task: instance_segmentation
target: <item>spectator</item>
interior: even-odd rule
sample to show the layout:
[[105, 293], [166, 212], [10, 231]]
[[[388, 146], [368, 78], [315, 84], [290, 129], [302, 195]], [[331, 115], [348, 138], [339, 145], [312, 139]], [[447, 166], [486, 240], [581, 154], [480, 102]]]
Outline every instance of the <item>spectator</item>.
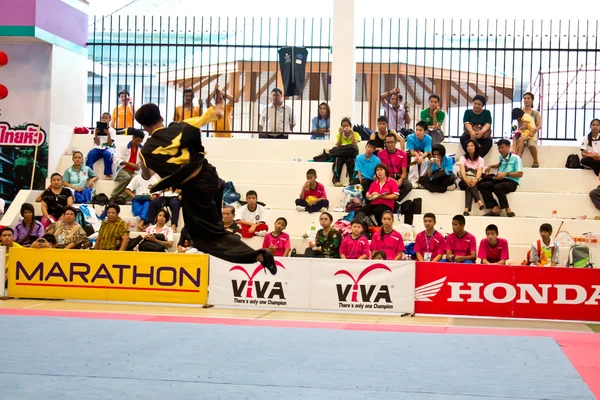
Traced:
[[465, 207], [462, 215], [469, 216], [470, 214], [472, 202], [475, 201], [478, 205], [480, 210], [484, 210], [485, 207], [479, 196], [478, 182], [480, 181], [483, 172], [484, 160], [479, 155], [479, 145], [477, 141], [471, 139], [466, 142], [466, 153], [461, 157], [459, 162], [460, 168], [460, 180], [458, 185], [461, 190], [465, 191]]
[[150, 170], [148, 172], [152, 174], [148, 180], [146, 179], [143, 174], [136, 174], [126, 187], [125, 192], [132, 201], [132, 214], [140, 219], [138, 223], [138, 228], [141, 230], [145, 230], [149, 221], [148, 217], [151, 200], [152, 202], [159, 196], [156, 194], [151, 194], [150, 188], [160, 180], [159, 176]]
[[485, 157], [492, 147], [493, 142], [491, 138], [491, 131], [492, 117], [490, 111], [483, 108], [486, 104], [486, 98], [482, 95], [477, 95], [473, 97], [473, 109], [465, 111], [463, 119], [464, 127], [464, 133], [460, 138], [461, 146], [466, 153], [466, 142], [470, 139], [477, 140], [480, 146], [480, 153], [482, 157]]
[[340, 259], [370, 259], [370, 253], [369, 240], [362, 234], [363, 230], [363, 226], [359, 220], [356, 219], [351, 222], [351, 234], [345, 237], [342, 241], [340, 247]]
[[383, 164], [378, 164], [375, 170], [377, 180], [372, 183], [367, 193], [366, 198], [370, 203], [362, 207], [359, 211], [367, 215], [374, 215], [378, 225], [380, 226], [382, 222], [382, 216], [385, 211], [393, 212], [395, 201], [398, 197], [398, 187], [396, 181], [390, 178], [387, 166]]
[[447, 236], [445, 244], [446, 256], [446, 260], [440, 260], [443, 262], [470, 263], [474, 263], [477, 257], [477, 248], [476, 238], [465, 230], [465, 217], [461, 215], [455, 215], [452, 220], [452, 225], [453, 233]]
[[414, 249], [416, 253], [417, 261], [436, 262], [440, 261], [445, 253], [445, 238], [441, 233], [435, 230], [436, 218], [435, 214], [431, 213], [426, 213], [423, 218], [425, 229], [425, 231], [418, 233], [415, 239]]
[[57, 244], [56, 239], [52, 234], [45, 234], [43, 237], [39, 238], [31, 244], [31, 248], [37, 248], [35, 249], [46, 248], [52, 248], [56, 247]]
[[269, 250], [274, 256], [279, 257], [288, 257], [290, 253], [291, 249], [291, 239], [287, 233], [283, 232], [287, 226], [287, 221], [284, 217], [279, 217], [275, 222], [274, 227], [274, 231], [268, 234], [264, 237], [262, 248]]
[[540, 226], [539, 231], [541, 238], [534, 242], [531, 247], [529, 254], [529, 263], [538, 266], [550, 266], [554, 267], [558, 265], [559, 261], [559, 245], [551, 239], [552, 227], [549, 223], [545, 223]]
[[[169, 225], [168, 227], [168, 223], [170, 219], [170, 215], [168, 211], [163, 209], [157, 213], [154, 225], [149, 226], [146, 230], [146, 234], [144, 239], [150, 241], [164, 245], [169, 250], [173, 245], [173, 231]], [[156, 237], [160, 234], [164, 236], [165, 240]]]
[[399, 87], [380, 95], [380, 100], [385, 112], [385, 114], [389, 121], [389, 126], [396, 131], [399, 131], [411, 123], [411, 117], [409, 114], [409, 103], [405, 102], [403, 106], [400, 104], [403, 100]]
[[[512, 109], [512, 119], [517, 121], [519, 124], [518, 128], [518, 132], [515, 136], [516, 146], [515, 145], [517, 156], [522, 157], [524, 151], [525, 145], [529, 145], [529, 144], [533, 139], [537, 140], [537, 136], [534, 132], [536, 131], [536, 126], [534, 121], [532, 117], [519, 108]], [[531, 167], [538, 168], [540, 165], [535, 164]]]
[[399, 193], [398, 202], [399, 202], [407, 196], [413, 188], [411, 183], [407, 180], [408, 172], [408, 156], [404, 151], [396, 148], [397, 138], [393, 133], [388, 133], [385, 139], [385, 149], [379, 152], [378, 158], [387, 166], [390, 172], [390, 178], [394, 179], [398, 186]]
[[63, 184], [64, 186], [73, 190], [74, 203], [90, 203], [92, 197], [94, 185], [98, 178], [93, 170], [83, 164], [83, 153], [79, 151], [74, 151], [72, 158], [74, 164], [66, 170], [63, 176]]
[[600, 210], [600, 186], [596, 187], [598, 188], [592, 190], [589, 194], [589, 196], [595, 207], [599, 210]]
[[235, 215], [235, 208], [230, 205], [225, 205], [222, 209], [222, 218], [225, 230], [232, 233], [237, 233], [241, 230], [240, 228], [234, 219]]
[[444, 134], [442, 130], [443, 123], [446, 115], [444, 111], [441, 110], [440, 105], [441, 103], [440, 96], [436, 94], [431, 94], [429, 97], [429, 107], [420, 112], [420, 119], [428, 124], [428, 133], [432, 139], [432, 144], [441, 144], [444, 140]]
[[69, 206], [65, 208], [62, 219], [49, 225], [46, 229], [46, 233], [54, 235], [57, 243], [55, 248], [66, 249], [86, 249], [90, 248], [90, 243], [84, 230], [75, 220], [76, 216], [76, 208]]
[[134, 121], [135, 110], [132, 104], [130, 104], [131, 100], [129, 92], [126, 90], [121, 90], [118, 95], [121, 102], [121, 105], [113, 109], [111, 121], [111, 127], [119, 130], [133, 127]]
[[323, 258], [333, 258], [337, 259], [340, 258], [339, 253], [340, 243], [341, 239], [340, 234], [337, 230], [332, 227], [333, 222], [333, 218], [331, 214], [327, 212], [323, 212], [319, 217], [319, 221], [322, 228], [318, 231], [314, 240], [309, 241], [310, 249], [307, 248], [306, 255], [310, 257]]
[[372, 260], [386, 260], [386, 254], [382, 251], [376, 251], [372, 253]]
[[405, 139], [394, 130], [388, 128], [388, 118], [384, 116], [379, 116], [377, 122], [377, 131], [371, 134], [369, 140], [373, 142], [375, 146], [374, 154], [377, 155], [386, 148], [385, 144], [385, 140], [388, 134], [393, 134], [400, 143], [400, 147], [403, 151], [405, 147]]
[[375, 167], [381, 163], [381, 160], [373, 154], [375, 147], [374, 143], [369, 140], [366, 144], [364, 154], [360, 154], [356, 157], [355, 166], [355, 172], [357, 172], [357, 176], [350, 184], [361, 184], [363, 188], [363, 198], [365, 193], [370, 187], [374, 179], [375, 173]]
[[[5, 282], [4, 287], [6, 287], [6, 283], [8, 279], [8, 258], [11, 248], [22, 248], [22, 246], [13, 240], [14, 236], [14, 230], [10, 227], [2, 227], [0, 230], [0, 244], [6, 248], [5, 263]], [[2, 295], [4, 292], [2, 290]]]
[[63, 183], [62, 176], [58, 173], [53, 173], [51, 176], [51, 186], [43, 192], [41, 196], [42, 219], [42, 223], [45, 227], [61, 218], [64, 212], [65, 208], [73, 204], [73, 196], [72, 191], [65, 187], [63, 187]]
[[482, 264], [496, 264], [505, 265], [509, 257], [509, 249], [507, 240], [498, 237], [498, 227], [493, 224], [486, 226], [486, 238], [481, 240], [479, 247], [478, 256]]
[[409, 182], [412, 184], [413, 188], [419, 188], [419, 184], [418, 181], [420, 177], [426, 175], [428, 168], [429, 160], [432, 150], [432, 136], [426, 135], [427, 127], [427, 123], [423, 121], [419, 121], [416, 125], [415, 134], [409, 135], [407, 139], [406, 146], [407, 151], [411, 157], [410, 168], [408, 175]]
[[350, 181], [352, 179], [355, 166], [355, 160], [358, 154], [358, 142], [360, 142], [360, 136], [357, 132], [353, 132], [351, 120], [347, 117], [342, 119], [338, 134], [336, 140], [336, 147], [340, 149], [343, 148], [349, 152], [345, 154], [335, 157], [333, 169], [334, 174], [333, 179], [334, 186], [338, 187], [343, 186], [340, 181], [342, 170], [345, 163], [347, 172]]
[[185, 226], [184, 226], [181, 231], [180, 236], [179, 243], [178, 241], [177, 252], [180, 253], [185, 253], [193, 247], [193, 245], [190, 237]]
[[328, 137], [330, 131], [330, 107], [326, 102], [322, 102], [319, 106], [318, 115], [312, 119], [311, 140], [324, 140], [327, 134]]
[[444, 193], [448, 190], [451, 191], [455, 189], [455, 185], [456, 177], [453, 172], [454, 161], [450, 157], [446, 156], [446, 148], [441, 144], [437, 144], [432, 147], [432, 154], [433, 156], [430, 162], [427, 176], [420, 177], [418, 181], [419, 185], [433, 193]]
[[241, 225], [242, 237], [246, 238], [250, 238], [262, 232], [260, 235], [264, 236], [268, 230], [266, 214], [264, 207], [258, 204], [257, 203], [257, 192], [251, 190], [246, 193], [246, 198], [247, 204], [240, 208], [240, 217], [236, 222]]
[[214, 97], [215, 105], [219, 105], [224, 104], [224, 114], [218, 120], [213, 122], [213, 137], [222, 138], [232, 138], [231, 132], [232, 130], [231, 125], [231, 121], [235, 99], [234, 97], [224, 91], [218, 91], [218, 85], [216, 85], [212, 95], [207, 98], [206, 103], [208, 108], [214, 107], [210, 99]]
[[145, 136], [143, 130], [131, 129], [132, 133], [132, 138], [130, 142], [119, 147], [115, 156], [118, 172], [115, 179], [115, 187], [112, 192], [110, 200], [118, 204], [125, 205], [129, 197], [124, 191], [136, 173], [140, 172], [141, 164], [141, 159], [140, 155], [143, 141]]
[[148, 215], [148, 221], [154, 221], [157, 215], [158, 211], [167, 207], [171, 210], [172, 218], [171, 230], [176, 233], [179, 220], [182, 199], [181, 196], [181, 190], [172, 191], [168, 190], [157, 194], [159, 196], [150, 201]]
[[174, 113], [173, 122], [182, 122], [187, 119], [198, 117], [202, 114], [202, 106], [201, 102], [196, 108], [193, 104], [193, 102], [195, 95], [193, 89], [188, 88], [184, 90], [183, 95], [183, 105], [177, 106]]
[[329, 205], [329, 200], [328, 202], [324, 186], [320, 183], [316, 181], [317, 177], [317, 172], [313, 169], [309, 169], [306, 174], [307, 180], [302, 188], [298, 199], [296, 199], [296, 209], [301, 212], [306, 211], [310, 213], [321, 211], [326, 211]]
[[386, 259], [393, 260], [401, 260], [403, 256], [403, 252], [405, 248], [401, 234], [393, 229], [393, 213], [387, 209], [381, 214], [382, 226], [380, 231], [373, 234], [371, 244], [371, 251], [382, 251], [386, 254]]
[[593, 170], [595, 175], [600, 176], [600, 119], [592, 119], [590, 126], [591, 131], [583, 140], [580, 148], [582, 157], [581, 164]]
[[[539, 112], [533, 108], [534, 95], [530, 92], [526, 92], [523, 96], [523, 103], [524, 105], [523, 110], [527, 115], [531, 116], [534, 122], [535, 127], [532, 131], [531, 137], [527, 142], [526, 140], [524, 144], [528, 146], [533, 159], [532, 168], [539, 168], [537, 149], [538, 134], [542, 127], [542, 121], [541, 116]], [[520, 155], [522, 158], [522, 153]]]
[[296, 122], [292, 109], [288, 106], [283, 104], [283, 96], [282, 92], [279, 88], [275, 88], [271, 91], [272, 99], [272, 104], [268, 106], [263, 110], [259, 124], [259, 132], [267, 132], [259, 134], [259, 138], [268, 139], [288, 139], [286, 132], [292, 132]]
[[14, 228], [14, 241], [23, 246], [28, 247], [36, 240], [44, 235], [44, 228], [41, 222], [37, 221], [35, 218], [35, 213], [33, 205], [29, 203], [23, 203], [20, 210], [20, 213], [23, 219]]
[[122, 251], [126, 250], [130, 239], [129, 234], [128, 224], [119, 217], [120, 208], [117, 204], [111, 203], [106, 207], [106, 219], [102, 222], [96, 241], [94, 250], [117, 250]]
[[[519, 184], [520, 179], [523, 175], [522, 168], [522, 162], [519, 156], [510, 153], [510, 143], [507, 139], [502, 139], [497, 142], [499, 154], [499, 162], [485, 169], [485, 174], [489, 174], [492, 167], [497, 169], [498, 172], [493, 180], [483, 181], [478, 185], [486, 207], [492, 210], [485, 214], [487, 216], [500, 216], [501, 210], [505, 209], [508, 217], [514, 217], [515, 213], [510, 210], [506, 194], [516, 191]], [[500, 206], [496, 201], [491, 194], [495, 194], [498, 199]]]
[[93, 171], [95, 162], [102, 158], [104, 161], [104, 174], [107, 179], [112, 179], [113, 171], [112, 169], [113, 165], [114, 145], [113, 136], [116, 135], [116, 131], [111, 127], [109, 125], [111, 118], [110, 113], [103, 113], [100, 122], [106, 124], [106, 128], [101, 131], [101, 129], [97, 127], [94, 132], [94, 148], [88, 153], [86, 166]]

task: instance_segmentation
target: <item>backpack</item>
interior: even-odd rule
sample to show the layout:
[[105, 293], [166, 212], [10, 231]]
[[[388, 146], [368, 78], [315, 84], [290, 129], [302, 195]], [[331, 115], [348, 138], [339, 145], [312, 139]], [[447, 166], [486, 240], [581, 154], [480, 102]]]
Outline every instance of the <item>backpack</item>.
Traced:
[[[527, 251], [526, 260], [522, 265], [530, 265], [531, 263], [530, 257], [531, 255], [531, 250]], [[541, 260], [541, 240], [537, 240], [537, 251], [538, 255], [540, 258]], [[554, 255], [556, 245], [552, 247], [551, 253], [551, 257], [555, 256]]]
[[235, 202], [240, 200], [241, 196], [240, 194], [236, 192], [233, 182], [229, 181], [224, 184], [223, 200], [226, 204], [230, 204], [235, 203]]
[[318, 155], [313, 157], [313, 161], [316, 162], [332, 162], [334, 161], [334, 157], [330, 156], [328, 152], [323, 151], [322, 153]]
[[359, 220], [363, 226], [363, 234], [365, 234], [369, 240], [370, 238], [371, 240], [372, 234], [369, 228], [376, 226], [372, 219], [369, 216], [362, 212], [360, 212], [356, 214], [355, 219]]
[[361, 141], [368, 141], [370, 138], [371, 134], [375, 133], [370, 129], [366, 127], [363, 125], [354, 125], [353, 130], [355, 132], [359, 133], [359, 135], [361, 139]]
[[342, 146], [337, 146], [332, 148], [329, 152], [330, 157], [340, 157], [353, 158], [357, 156], [359, 152], [357, 146], [349, 145], [344, 145]]
[[88, 237], [93, 234], [95, 233], [95, 231], [92, 225], [86, 221], [84, 213], [78, 208], [76, 208], [76, 212], [75, 221], [83, 228], [85, 232]]
[[579, 157], [577, 154], [572, 154], [567, 157], [565, 167], [571, 169], [581, 169], [582, 167]]
[[109, 204], [109, 198], [106, 194], [102, 193], [96, 193], [92, 198], [92, 205], [96, 205], [95, 204], [102, 206]]
[[590, 250], [587, 246], [583, 245], [574, 245], [570, 247], [567, 264], [568, 267], [579, 268], [593, 268], [593, 264], [591, 260], [591, 255]]

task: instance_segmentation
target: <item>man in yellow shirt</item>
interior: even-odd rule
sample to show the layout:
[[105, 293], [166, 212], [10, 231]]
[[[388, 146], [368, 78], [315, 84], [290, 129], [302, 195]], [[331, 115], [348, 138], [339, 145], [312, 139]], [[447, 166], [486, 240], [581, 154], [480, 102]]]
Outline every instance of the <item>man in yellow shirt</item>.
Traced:
[[112, 128], [120, 130], [128, 128], [133, 126], [133, 122], [135, 111], [133, 107], [130, 103], [131, 100], [129, 92], [127, 90], [123, 90], [119, 92], [119, 97], [121, 104], [113, 109], [112, 116], [110, 124]]
[[184, 101], [182, 106], [177, 106], [174, 113], [173, 122], [181, 122], [187, 119], [198, 117], [202, 114], [202, 103], [197, 107], [193, 107], [194, 91], [191, 89], [184, 89]]
[[206, 101], [207, 108], [213, 107], [212, 100], [213, 98], [215, 102], [215, 105], [224, 104], [224, 115], [218, 120], [213, 122], [213, 136], [219, 138], [231, 138], [231, 115], [232, 117], [234, 99], [231, 95], [219, 90], [219, 86], [217, 84], [214, 90], [209, 96]]

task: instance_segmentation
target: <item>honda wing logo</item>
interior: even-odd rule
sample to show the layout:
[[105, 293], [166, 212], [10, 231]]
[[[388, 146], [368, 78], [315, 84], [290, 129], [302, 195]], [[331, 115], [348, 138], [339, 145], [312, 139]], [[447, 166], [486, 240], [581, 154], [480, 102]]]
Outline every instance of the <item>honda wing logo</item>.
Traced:
[[[388, 285], [370, 285], [360, 284], [361, 280], [367, 275], [373, 271], [378, 270], [384, 270], [392, 273], [391, 269], [387, 266], [383, 264], [374, 264], [362, 270], [356, 279], [348, 270], [340, 270], [335, 273], [334, 276], [344, 275], [349, 277], [353, 283], [344, 285], [340, 284], [336, 284], [338, 299], [340, 308], [356, 308], [360, 309], [367, 308], [374, 308], [393, 309], [393, 306]], [[350, 300], [347, 299], [350, 295]]]
[[[238, 265], [232, 267], [229, 272], [240, 271], [245, 275], [247, 279], [232, 279], [232, 290], [234, 299], [234, 303], [242, 304], [261, 305], [286, 305], [287, 303], [283, 286], [281, 281], [277, 281], [273, 282], [268, 280], [262, 281], [256, 279], [258, 274], [265, 268], [261, 265], [257, 266], [251, 274], [243, 267]], [[275, 261], [277, 266], [285, 270], [285, 266], [280, 261]], [[274, 276], [272, 279], [276, 279]]]
[[437, 294], [441, 289], [445, 282], [448, 277], [445, 277], [421, 286], [415, 289], [415, 301], [432, 302], [431, 298], [437, 295]]

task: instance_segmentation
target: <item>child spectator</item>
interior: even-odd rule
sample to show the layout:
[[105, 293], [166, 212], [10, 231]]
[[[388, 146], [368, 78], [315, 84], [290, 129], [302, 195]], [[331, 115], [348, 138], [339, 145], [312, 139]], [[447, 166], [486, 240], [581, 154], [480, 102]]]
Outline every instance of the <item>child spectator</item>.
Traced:
[[371, 245], [371, 251], [382, 251], [385, 253], [386, 259], [393, 260], [400, 260], [403, 256], [403, 252], [405, 247], [401, 234], [393, 229], [393, 213], [390, 211], [384, 211], [381, 217], [382, 225], [380, 232], [373, 234]]
[[429, 161], [432, 150], [432, 137], [426, 134], [428, 127], [427, 123], [424, 121], [419, 121], [416, 125], [415, 130], [415, 134], [407, 136], [406, 147], [407, 152], [411, 156], [410, 167], [408, 178], [415, 189], [419, 187], [418, 181], [420, 177], [426, 175]]
[[249, 190], [246, 195], [246, 202], [248, 203], [240, 208], [240, 218], [236, 222], [241, 225], [242, 237], [247, 238], [251, 238], [255, 235], [264, 236], [268, 230], [265, 208], [257, 203], [257, 193], [253, 190]]
[[351, 184], [361, 184], [363, 188], [363, 197], [365, 197], [365, 193], [369, 188], [374, 179], [376, 166], [381, 163], [380, 159], [372, 153], [375, 151], [375, 144], [369, 140], [366, 144], [364, 154], [360, 154], [356, 157], [355, 166], [355, 171], [357, 175]]
[[481, 261], [481, 264], [498, 264], [505, 265], [509, 257], [509, 249], [507, 240], [498, 237], [498, 227], [493, 224], [486, 226], [486, 238], [481, 241], [479, 246], [478, 257]]
[[476, 246], [477, 248], [476, 238], [471, 234], [465, 231], [465, 217], [461, 215], [457, 215], [453, 217], [452, 223], [453, 233], [446, 238], [445, 248], [446, 252], [446, 262], [467, 263], [474, 263], [476, 259]]
[[405, 142], [404, 138], [400, 135], [393, 129], [388, 129], [388, 118], [385, 116], [379, 116], [377, 120], [377, 131], [371, 134], [369, 140], [373, 142], [375, 146], [374, 154], [379, 156], [379, 152], [385, 150], [385, 139], [388, 134], [393, 134], [400, 143], [400, 147], [403, 151], [405, 147]]
[[262, 247], [271, 251], [272, 254], [277, 257], [288, 257], [290, 253], [291, 249], [291, 239], [287, 233], [283, 232], [287, 226], [287, 221], [285, 218], [281, 217], [275, 221], [274, 227], [274, 231], [266, 235], [264, 238]]
[[180, 237], [177, 248], [177, 252], [180, 253], [186, 253], [192, 246], [192, 242], [190, 237], [185, 226], [181, 229]]
[[430, 162], [427, 174], [426, 176], [421, 176], [418, 181], [419, 185], [433, 193], [443, 193], [449, 190], [453, 190], [457, 187], [455, 185], [456, 177], [453, 173], [453, 167], [454, 163], [452, 159], [446, 155], [446, 150], [444, 146], [440, 144], [432, 146], [432, 152], [433, 156]]
[[425, 229], [426, 230], [416, 235], [414, 248], [416, 255], [418, 261], [435, 262], [440, 261], [445, 253], [445, 239], [441, 233], [435, 230], [436, 218], [435, 214], [431, 213], [426, 213], [423, 218]]
[[600, 175], [600, 119], [592, 119], [590, 126], [590, 132], [582, 142], [580, 149], [582, 157], [581, 164], [593, 170], [595, 175]]
[[362, 234], [363, 230], [363, 227], [360, 221], [355, 219], [351, 223], [352, 233], [343, 239], [340, 248], [340, 259], [369, 259], [370, 255], [369, 240]]
[[96, 163], [101, 157], [104, 161], [104, 174], [107, 179], [112, 179], [113, 169], [112, 171], [113, 163], [113, 158], [115, 145], [114, 144], [113, 138], [116, 134], [115, 129], [109, 126], [111, 119], [111, 115], [108, 113], [103, 113], [100, 122], [106, 124], [106, 128], [102, 130], [97, 127], [94, 132], [94, 148], [88, 153], [86, 165], [93, 171], [95, 161]]
[[372, 260], [386, 260], [386, 254], [382, 251], [376, 251], [372, 253]]
[[74, 151], [72, 157], [73, 165], [67, 169], [63, 175], [63, 184], [64, 186], [73, 190], [74, 200], [75, 203], [87, 203], [91, 202], [94, 185], [98, 178], [93, 170], [83, 164], [83, 153], [79, 151]]
[[527, 114], [531, 116], [535, 124], [535, 128], [532, 132], [532, 136], [530, 138], [525, 144], [527, 144], [531, 153], [533, 160], [532, 168], [539, 168], [537, 149], [538, 133], [542, 127], [542, 123], [541, 116], [539, 112], [533, 108], [534, 95], [530, 92], [523, 93], [523, 111]]
[[146, 230], [148, 223], [148, 217], [150, 202], [158, 196], [150, 193], [150, 187], [157, 183], [161, 178], [150, 170], [151, 175], [149, 179], [145, 179], [144, 174], [138, 174], [130, 181], [125, 190], [125, 192], [132, 200], [132, 215], [140, 218], [138, 225], [139, 230]]
[[406, 197], [413, 188], [411, 183], [407, 180], [408, 174], [408, 156], [404, 151], [396, 147], [397, 139], [395, 135], [389, 132], [385, 139], [385, 149], [379, 152], [378, 156], [383, 163], [388, 166], [390, 173], [390, 178], [394, 179], [398, 185], [399, 195], [397, 201], [399, 202]]
[[232, 233], [237, 233], [241, 230], [240, 228], [234, 219], [235, 213], [235, 208], [230, 205], [225, 205], [222, 209], [222, 219], [224, 226], [225, 230]]
[[342, 119], [336, 141], [336, 147], [349, 153], [335, 157], [333, 182], [336, 187], [344, 186], [340, 182], [343, 166], [346, 165], [347, 173], [350, 181], [352, 179], [355, 167], [355, 160], [358, 154], [358, 142], [360, 142], [360, 137], [358, 133], [353, 131], [351, 120], [347, 117]]
[[132, 104], [129, 103], [131, 102], [130, 93], [126, 90], [121, 90], [118, 95], [121, 102], [121, 104], [113, 109], [112, 116], [110, 124], [112, 128], [119, 129], [123, 129], [133, 127], [134, 120], [135, 110]]
[[387, 166], [383, 164], [378, 164], [375, 170], [377, 180], [371, 184], [366, 196], [367, 199], [370, 203], [362, 207], [359, 211], [369, 216], [374, 215], [378, 225], [382, 224], [382, 219], [383, 212], [387, 211], [391, 212], [394, 208], [394, 203], [398, 197], [398, 188], [397, 183], [393, 179], [389, 178], [389, 172]]
[[317, 232], [315, 240], [311, 240], [309, 243], [310, 247], [306, 252], [306, 256], [320, 258], [340, 258], [339, 251], [341, 238], [339, 232], [332, 227], [333, 219], [332, 215], [327, 212], [323, 212], [319, 217], [319, 221], [322, 228]]
[[468, 216], [470, 215], [471, 207], [473, 201], [476, 201], [480, 210], [484, 210], [485, 206], [481, 200], [479, 194], [478, 183], [483, 173], [484, 161], [479, 154], [479, 145], [477, 141], [470, 138], [466, 143], [467, 152], [461, 157], [459, 162], [460, 166], [460, 175], [459, 188], [465, 192], [465, 207], [463, 215]]
[[539, 231], [541, 238], [534, 242], [531, 247], [529, 255], [529, 263], [538, 266], [556, 266], [559, 262], [559, 245], [550, 238], [553, 230], [551, 224], [545, 223], [540, 226]]
[[317, 177], [317, 172], [313, 169], [309, 169], [306, 174], [307, 180], [301, 189], [300, 198], [296, 199], [296, 209], [301, 212], [306, 211], [310, 213], [321, 211], [326, 211], [329, 205], [329, 200], [328, 202], [324, 186], [320, 183], [316, 181]]
[[522, 109], [518, 108], [514, 108], [512, 111], [512, 119], [517, 120], [519, 124], [518, 128], [520, 133], [514, 138], [517, 142], [516, 149], [517, 155], [522, 158], [525, 146], [526, 145], [535, 138], [537, 141], [537, 136], [535, 136], [536, 129], [536, 125], [534, 120], [530, 115], [525, 113]]

